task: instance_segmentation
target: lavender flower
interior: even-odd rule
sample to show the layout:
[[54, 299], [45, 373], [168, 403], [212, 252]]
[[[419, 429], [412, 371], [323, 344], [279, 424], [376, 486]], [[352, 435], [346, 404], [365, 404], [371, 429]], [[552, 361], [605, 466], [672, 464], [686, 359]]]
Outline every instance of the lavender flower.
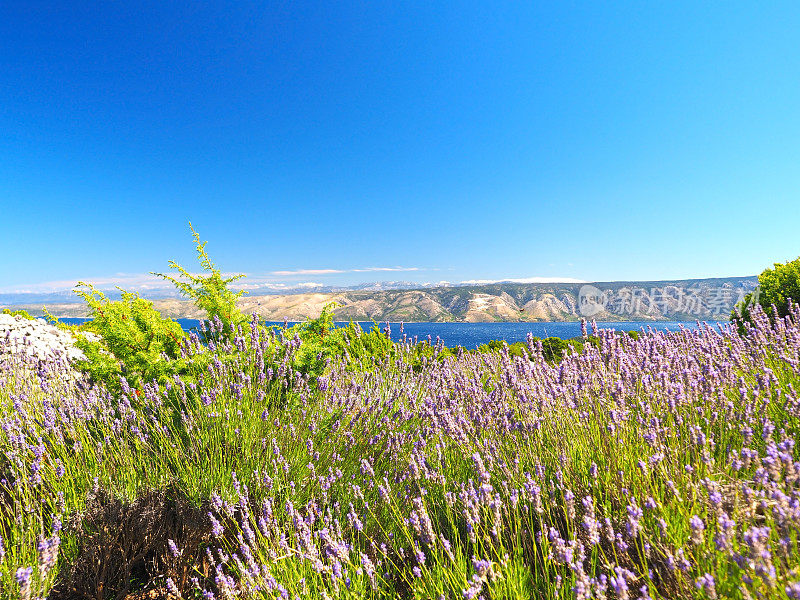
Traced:
[[211, 530], [213, 535], [217, 538], [221, 537], [224, 531], [222, 526], [219, 521], [215, 518], [213, 514], [209, 512], [208, 515], [210, 519], [211, 523]]
[[717, 598], [716, 587], [715, 581], [712, 575], [705, 573], [697, 579], [695, 584], [698, 590], [704, 591], [708, 598], [713, 600]]
[[31, 593], [31, 579], [34, 568], [30, 567], [21, 567], [16, 570], [15, 574], [15, 578], [19, 586], [20, 592], [20, 598], [23, 600], [29, 600]]
[[693, 515], [690, 519], [689, 523], [692, 531], [691, 538], [692, 543], [696, 545], [701, 545], [703, 542], [703, 532], [705, 528], [705, 524], [697, 515]]

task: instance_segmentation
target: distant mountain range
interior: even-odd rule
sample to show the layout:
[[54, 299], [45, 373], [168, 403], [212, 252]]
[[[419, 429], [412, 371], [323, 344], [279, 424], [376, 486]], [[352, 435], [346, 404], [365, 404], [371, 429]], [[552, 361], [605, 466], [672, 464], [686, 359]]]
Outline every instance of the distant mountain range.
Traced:
[[[757, 286], [757, 277], [737, 277], [659, 281], [572, 283], [518, 283], [502, 282], [480, 285], [423, 285], [405, 282], [386, 282], [346, 288], [317, 288], [313, 292], [294, 290], [278, 294], [255, 291], [240, 300], [240, 308], [247, 313], [255, 312], [268, 320], [302, 320], [319, 316], [323, 307], [332, 302], [337, 304], [334, 314], [337, 320], [429, 322], [553, 321], [573, 321], [584, 317], [600, 321], [651, 320], [726, 320], [736, 303]], [[24, 308], [33, 314], [41, 314], [42, 303], [56, 316], [88, 316], [85, 305], [69, 291], [43, 294], [0, 294], [0, 306]], [[174, 291], [150, 295], [156, 308], [170, 318], [201, 318], [206, 316], [190, 302], [181, 298]], [[112, 299], [119, 294], [107, 293]]]
[[[352, 286], [335, 286], [315, 285], [310, 288], [308, 284], [295, 286], [289, 285], [282, 285], [278, 287], [263, 285], [254, 286], [248, 290], [250, 294], [258, 296], [269, 295], [285, 295], [309, 293], [332, 293], [348, 291], [370, 290], [375, 291], [403, 289], [426, 289], [436, 287], [447, 287], [453, 284], [444, 282], [434, 283], [424, 283], [401, 281], [384, 281], [357, 284]], [[0, 307], [11, 306], [33, 305], [38, 303], [55, 304], [83, 302], [70, 289], [64, 290], [41, 292], [20, 292], [6, 293], [0, 292]], [[180, 293], [170, 284], [165, 284], [164, 287], [151, 287], [145, 290], [132, 288], [131, 291], [139, 291], [141, 296], [152, 300], [175, 299], [182, 299]], [[121, 292], [115, 288], [100, 287], [101, 291], [110, 299], [117, 300], [121, 298]]]

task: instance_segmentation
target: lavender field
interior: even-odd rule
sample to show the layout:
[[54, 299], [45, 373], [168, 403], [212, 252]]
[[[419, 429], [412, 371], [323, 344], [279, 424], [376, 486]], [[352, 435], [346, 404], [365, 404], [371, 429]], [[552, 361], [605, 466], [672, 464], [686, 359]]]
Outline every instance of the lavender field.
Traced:
[[0, 595], [4, 598], [291, 598], [609, 598], [800, 598], [800, 457], [796, 444], [800, 420], [800, 311], [795, 305], [787, 318], [771, 321], [760, 312], [742, 335], [729, 325], [630, 337], [599, 330], [599, 340], [551, 365], [531, 340], [532, 360], [502, 352], [438, 357], [442, 347], [420, 359], [410, 346], [397, 345], [379, 362], [355, 365], [346, 351], [315, 377], [293, 371], [291, 357], [302, 350], [302, 340], [253, 323], [229, 343], [206, 346], [195, 336], [182, 344], [182, 356], [195, 370], [167, 382], [113, 392], [75, 377], [66, 365], [9, 357], [0, 366], [0, 536]]

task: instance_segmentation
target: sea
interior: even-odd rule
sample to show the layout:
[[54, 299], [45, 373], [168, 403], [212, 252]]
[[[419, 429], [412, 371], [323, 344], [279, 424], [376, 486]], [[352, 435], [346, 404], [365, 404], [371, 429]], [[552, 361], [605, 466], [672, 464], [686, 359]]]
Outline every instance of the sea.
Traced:
[[[504, 340], [509, 344], [526, 340], [528, 333], [539, 338], [553, 337], [568, 339], [581, 336], [581, 327], [579, 322], [502, 322], [480, 323], [435, 323], [416, 322], [412, 323], [388, 323], [390, 335], [394, 341], [413, 340], [423, 341], [429, 339], [434, 343], [440, 340], [448, 347], [459, 346], [471, 349], [494, 340]], [[682, 328], [694, 329], [700, 326], [696, 321], [687, 322], [669, 321], [628, 321], [626, 322], [597, 322], [599, 328], [620, 331], [676, 331]], [[200, 321], [192, 319], [176, 319], [184, 330], [189, 331], [199, 326]], [[89, 319], [83, 318], [63, 318], [59, 320], [69, 324], [79, 324]], [[369, 330], [376, 325], [372, 322], [359, 322], [362, 329]], [[266, 321], [266, 325], [284, 326], [284, 321]], [[382, 322], [377, 325], [384, 331], [387, 327], [387, 322]], [[338, 327], [348, 323], [337, 323]], [[287, 322], [290, 326], [296, 322]]]

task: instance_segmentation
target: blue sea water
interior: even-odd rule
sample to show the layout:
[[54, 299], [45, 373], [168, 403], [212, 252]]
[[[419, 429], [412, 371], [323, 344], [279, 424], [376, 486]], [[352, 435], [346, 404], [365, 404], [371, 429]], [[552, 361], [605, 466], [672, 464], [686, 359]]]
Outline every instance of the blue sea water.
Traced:
[[[400, 323], [390, 323], [391, 338], [395, 341], [402, 341], [404, 334], [409, 339], [427, 340], [429, 336], [434, 343], [439, 338], [449, 347], [459, 345], [471, 349], [493, 340], [504, 340], [510, 343], [525, 341], [529, 332], [538, 338], [555, 337], [566, 339], [581, 336], [580, 322], [496, 322], [494, 323], [404, 323], [401, 333]], [[696, 322], [649, 321], [645, 322], [635, 322], [608, 322], [598, 323], [599, 328], [621, 331], [639, 330], [674, 331], [682, 327], [692, 329], [698, 327]], [[184, 330], [188, 331], [199, 325], [199, 321], [192, 319], [177, 319]], [[71, 324], [77, 324], [88, 320], [80, 318], [64, 318], [60, 321]], [[374, 326], [373, 322], [361, 322], [361, 327], [367, 331]], [[270, 321], [265, 324], [282, 326], [283, 322]], [[381, 321], [380, 327], [385, 329], [386, 323]], [[337, 323], [337, 325], [346, 325], [346, 323]]]

